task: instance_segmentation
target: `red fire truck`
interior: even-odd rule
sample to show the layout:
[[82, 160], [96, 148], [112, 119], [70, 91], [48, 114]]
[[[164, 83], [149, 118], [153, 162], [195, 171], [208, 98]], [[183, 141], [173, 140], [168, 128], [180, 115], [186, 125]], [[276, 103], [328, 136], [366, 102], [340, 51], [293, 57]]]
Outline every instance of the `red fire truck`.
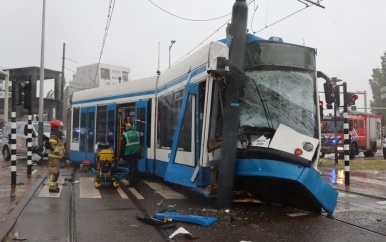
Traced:
[[[366, 157], [374, 156], [377, 150], [378, 149], [382, 148], [382, 120], [381, 116], [373, 114], [353, 111], [348, 116], [349, 125], [350, 147], [350, 159], [355, 159], [356, 155], [363, 152]], [[322, 128], [321, 143], [322, 144], [321, 151], [321, 158], [326, 154], [335, 153], [335, 145], [340, 159], [344, 158], [344, 119], [343, 114], [337, 117], [331, 116], [324, 116], [321, 123]]]

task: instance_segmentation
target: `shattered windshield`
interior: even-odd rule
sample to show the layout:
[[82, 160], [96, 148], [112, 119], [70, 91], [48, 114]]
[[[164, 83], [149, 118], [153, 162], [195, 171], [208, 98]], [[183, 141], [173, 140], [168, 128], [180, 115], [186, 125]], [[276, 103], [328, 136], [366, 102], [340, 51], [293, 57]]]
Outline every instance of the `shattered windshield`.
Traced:
[[[317, 129], [315, 95], [315, 85], [313, 79], [312, 74], [303, 72], [272, 70], [267, 71], [261, 70], [246, 71], [245, 94], [240, 105], [240, 127], [255, 127], [260, 128], [273, 126], [276, 130], [280, 123], [286, 125], [301, 133], [313, 137], [317, 137], [316, 131]], [[263, 105], [265, 105], [265, 112]]]

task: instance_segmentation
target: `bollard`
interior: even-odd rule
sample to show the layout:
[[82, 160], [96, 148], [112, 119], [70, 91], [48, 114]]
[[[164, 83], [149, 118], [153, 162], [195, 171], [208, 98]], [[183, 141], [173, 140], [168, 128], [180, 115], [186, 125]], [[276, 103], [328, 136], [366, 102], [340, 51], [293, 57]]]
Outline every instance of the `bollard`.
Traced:
[[32, 115], [28, 115], [28, 130], [27, 147], [27, 176], [31, 176], [32, 172]]
[[11, 115], [11, 135], [10, 139], [11, 149], [11, 185], [16, 185], [16, 112], [12, 112]]

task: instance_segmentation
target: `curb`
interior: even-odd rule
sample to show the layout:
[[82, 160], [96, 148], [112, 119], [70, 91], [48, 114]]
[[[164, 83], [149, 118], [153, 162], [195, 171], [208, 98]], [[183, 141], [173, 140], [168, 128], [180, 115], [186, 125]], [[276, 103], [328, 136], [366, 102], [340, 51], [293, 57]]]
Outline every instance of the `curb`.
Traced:
[[30, 200], [32, 196], [40, 185], [41, 185], [45, 178], [45, 176], [40, 176], [31, 187], [28, 192], [28, 193], [24, 195], [22, 199], [20, 201], [12, 211], [11, 213], [6, 216], [5, 217], [5, 221], [2, 225], [0, 231], [0, 241], [4, 241], [4, 240], [12, 228], [15, 224], [20, 215]]

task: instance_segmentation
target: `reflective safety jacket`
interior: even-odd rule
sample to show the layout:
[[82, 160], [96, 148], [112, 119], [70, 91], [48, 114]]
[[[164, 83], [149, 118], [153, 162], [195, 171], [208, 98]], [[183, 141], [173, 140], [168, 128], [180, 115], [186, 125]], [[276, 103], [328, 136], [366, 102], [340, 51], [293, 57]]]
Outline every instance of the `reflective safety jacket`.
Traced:
[[60, 158], [64, 157], [64, 145], [62, 140], [56, 135], [51, 133], [49, 141], [50, 145], [50, 149], [48, 153], [48, 157], [55, 158]]
[[122, 134], [121, 151], [121, 156], [127, 156], [141, 153], [142, 151], [142, 147], [140, 143], [139, 134], [137, 131], [133, 130], [128, 130]]

